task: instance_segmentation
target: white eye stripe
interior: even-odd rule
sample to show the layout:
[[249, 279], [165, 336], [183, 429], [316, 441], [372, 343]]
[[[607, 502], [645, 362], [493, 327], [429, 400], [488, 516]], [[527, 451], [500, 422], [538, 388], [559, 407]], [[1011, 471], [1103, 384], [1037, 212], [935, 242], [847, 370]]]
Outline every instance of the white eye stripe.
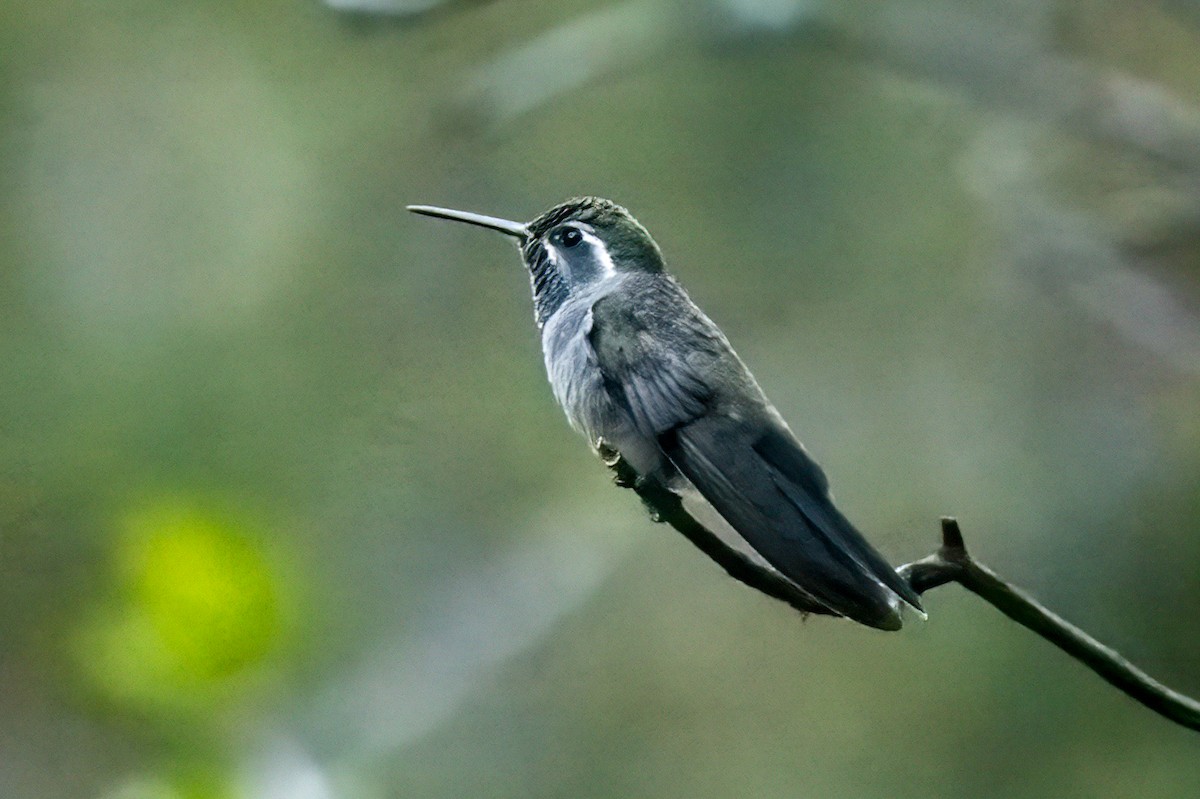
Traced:
[[592, 233], [585, 230], [580, 230], [583, 239], [592, 247], [596, 260], [600, 264], [606, 275], [612, 275], [616, 273], [615, 265], [603, 241], [597, 236]]

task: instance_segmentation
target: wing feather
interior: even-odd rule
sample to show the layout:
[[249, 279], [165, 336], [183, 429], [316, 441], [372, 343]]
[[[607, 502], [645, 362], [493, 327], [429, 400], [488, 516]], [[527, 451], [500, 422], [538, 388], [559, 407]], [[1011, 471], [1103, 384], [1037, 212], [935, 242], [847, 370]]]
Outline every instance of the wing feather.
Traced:
[[639, 434], [656, 443], [669, 466], [688, 479], [723, 518], [772, 567], [834, 613], [890, 630], [900, 627], [897, 598], [919, 609], [919, 597], [833, 505], [825, 475], [777, 416], [720, 331], [679, 290], [679, 296], [639, 296], [637, 302], [606, 297], [593, 305], [590, 339], [610, 397], [627, 412]]
[[893, 629], [900, 625], [895, 595], [919, 608], [919, 599], [834, 507], [827, 494], [808, 494], [802, 484], [821, 485], [810, 473], [801, 473], [796, 480], [784, 475], [756, 450], [760, 432], [726, 418], [705, 417], [662, 437], [660, 443], [673, 464], [764, 559], [832, 611], [871, 626]]

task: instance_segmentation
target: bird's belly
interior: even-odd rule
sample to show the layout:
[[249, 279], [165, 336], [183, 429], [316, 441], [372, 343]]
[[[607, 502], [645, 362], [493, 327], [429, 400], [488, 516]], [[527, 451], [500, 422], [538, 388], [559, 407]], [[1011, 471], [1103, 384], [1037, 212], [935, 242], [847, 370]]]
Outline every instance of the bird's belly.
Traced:
[[572, 427], [589, 437], [592, 444], [599, 437], [610, 438], [622, 432], [627, 425], [626, 415], [608, 394], [598, 362], [587, 335], [590, 328], [589, 306], [581, 302], [570, 302], [558, 311], [547, 323], [543, 331], [543, 347], [546, 372], [556, 399], [564, 411]]

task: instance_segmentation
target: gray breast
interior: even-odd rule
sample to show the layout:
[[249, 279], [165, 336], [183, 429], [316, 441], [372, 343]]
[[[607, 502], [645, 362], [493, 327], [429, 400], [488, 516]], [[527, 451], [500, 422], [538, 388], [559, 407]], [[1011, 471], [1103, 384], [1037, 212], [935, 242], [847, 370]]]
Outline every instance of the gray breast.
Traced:
[[542, 341], [546, 370], [555, 398], [564, 410], [572, 427], [593, 439], [604, 434], [604, 419], [612, 414], [611, 402], [604, 391], [603, 380], [595, 355], [587, 336], [591, 328], [590, 301], [583, 298], [572, 298], [565, 302], [547, 321], [542, 330]]
[[547, 373], [555, 398], [564, 410], [572, 427], [585, 436], [594, 448], [602, 438], [607, 446], [617, 450], [642, 475], [660, 470], [662, 457], [655, 442], [638, 433], [626, 409], [609, 393], [589, 337], [591, 329], [591, 307], [600, 294], [568, 299], [543, 326], [542, 341]]

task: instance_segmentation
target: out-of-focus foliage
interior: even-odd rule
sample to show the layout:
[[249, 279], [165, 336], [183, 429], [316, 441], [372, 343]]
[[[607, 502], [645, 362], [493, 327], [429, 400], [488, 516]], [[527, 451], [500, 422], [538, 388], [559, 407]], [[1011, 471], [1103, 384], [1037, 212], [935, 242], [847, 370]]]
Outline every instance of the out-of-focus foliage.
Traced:
[[199, 702], [203, 711], [213, 700], [210, 691], [263, 662], [278, 645], [281, 632], [281, 587], [263, 553], [232, 525], [220, 523], [185, 508], [165, 507], [142, 511], [125, 522], [125, 540], [119, 544], [117, 570], [118, 598], [86, 626], [80, 637], [80, 664], [101, 691], [118, 703], [132, 706]]
[[482, 232], [405, 215], [403, 204], [422, 201], [524, 219], [573, 194], [598, 193], [626, 204], [655, 235], [677, 275], [728, 334], [793, 427], [827, 468], [842, 507], [896, 563], [933, 548], [938, 514], [958, 514], [975, 554], [1175, 687], [1200, 694], [1200, 179], [1200, 22], [1191, 3], [681, 1], [192, 3], [135, 0], [59, 5], [11, 0], [0, 11], [0, 740], [0, 796], [195, 799], [426, 796], [1189, 797], [1200, 782], [1199, 745], [953, 587], [929, 595], [930, 620], [892, 636], [798, 615], [735, 584], [673, 532], [653, 525], [567, 428], [545, 385], [524, 277], [510, 243]]

